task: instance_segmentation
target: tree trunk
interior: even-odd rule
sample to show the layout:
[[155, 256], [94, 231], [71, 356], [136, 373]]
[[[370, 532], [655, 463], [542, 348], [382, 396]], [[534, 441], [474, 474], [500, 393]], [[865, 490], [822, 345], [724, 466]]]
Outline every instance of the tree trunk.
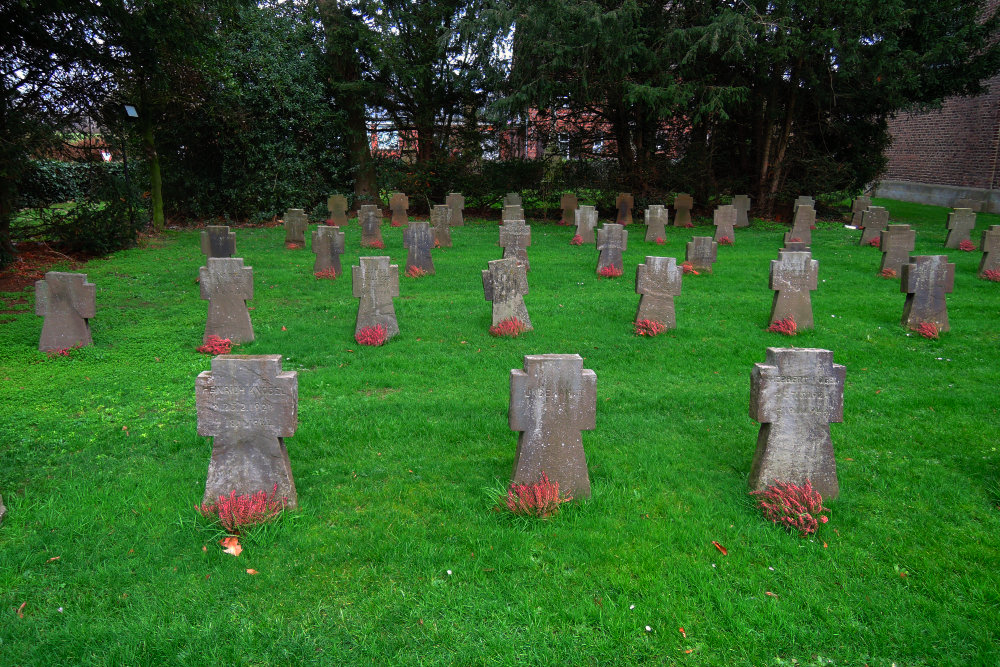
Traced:
[[[150, 195], [152, 210], [152, 217], [153, 227], [156, 232], [162, 232], [165, 224], [160, 161], [156, 150], [153, 124], [148, 110], [143, 115], [141, 135], [145, 158], [149, 166], [150, 180]], [[125, 196], [131, 196], [130, 192]]]
[[17, 195], [16, 183], [8, 178], [0, 178], [0, 269], [13, 262], [16, 256], [16, 251], [10, 237], [10, 229], [14, 211], [14, 206]]

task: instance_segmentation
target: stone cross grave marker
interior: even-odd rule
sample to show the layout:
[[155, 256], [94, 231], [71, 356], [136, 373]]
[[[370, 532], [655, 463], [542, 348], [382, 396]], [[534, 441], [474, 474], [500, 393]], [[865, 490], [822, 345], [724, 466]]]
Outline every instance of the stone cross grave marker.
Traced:
[[809, 348], [767, 348], [765, 362], [755, 364], [751, 377], [750, 417], [761, 424], [749, 477], [749, 488], [753, 491], [762, 490], [776, 482], [786, 482], [801, 486], [808, 480], [824, 499], [834, 499], [840, 494], [829, 423], [843, 421], [843, 394], [846, 370], [843, 365], [833, 363], [833, 353], [828, 350]]
[[512, 220], [526, 220], [523, 207], [519, 205], [508, 205], [503, 207], [501, 221]]
[[254, 289], [252, 267], [245, 267], [243, 258], [207, 258], [207, 265], [200, 268], [200, 298], [209, 301], [208, 314], [203, 339], [203, 343], [212, 335], [238, 343], [253, 342], [254, 334], [246, 301], [253, 298]]
[[488, 261], [488, 270], [482, 270], [482, 276], [485, 300], [492, 302], [492, 327], [509, 318], [516, 318], [525, 325], [526, 329], [531, 331], [532, 327], [524, 301], [523, 296], [528, 293], [528, 286], [525, 266], [512, 257]]
[[530, 270], [530, 264], [527, 249], [531, 242], [531, 228], [522, 220], [507, 220], [500, 226], [498, 243], [503, 249], [503, 258], [513, 258], [524, 266], [526, 271]]
[[772, 260], [770, 270], [770, 289], [775, 290], [770, 318], [771, 324], [791, 316], [799, 329], [812, 329], [814, 324], [811, 303], [811, 291], [817, 289], [818, 277], [818, 262], [812, 259], [809, 252], [793, 252], [779, 251], [779, 260]]
[[509, 192], [504, 196], [503, 205], [506, 206], [523, 206], [521, 195], [518, 193]]
[[862, 214], [867, 208], [871, 206], [871, 198], [868, 196], [859, 196], [852, 203], [852, 218], [851, 225], [855, 227], [860, 228], [862, 224]]
[[343, 195], [337, 194], [329, 197], [327, 205], [330, 216], [329, 225], [342, 226], [347, 224], [347, 198]]
[[204, 371], [196, 377], [197, 432], [201, 436], [214, 438], [203, 503], [216, 502], [220, 496], [254, 494], [262, 490], [270, 495], [277, 484], [275, 498], [285, 498], [286, 508], [297, 508], [297, 495], [284, 439], [293, 436], [297, 426], [297, 406], [298, 398], [297, 375], [294, 371], [281, 371], [281, 354], [268, 355], [218, 355], [211, 360], [211, 371]]
[[411, 267], [415, 267], [429, 274], [435, 273], [431, 250], [434, 244], [434, 234], [427, 221], [413, 221], [404, 232], [404, 246], [408, 251], [406, 263], [406, 269], [408, 273]]
[[681, 293], [682, 273], [674, 257], [662, 257], [646, 256], [645, 262], [637, 266], [635, 292], [641, 294], [635, 321], [650, 320], [661, 323], [668, 329], [676, 328], [674, 297]]
[[627, 239], [628, 233], [621, 224], [607, 223], [598, 231], [596, 244], [599, 255], [596, 273], [607, 267], [614, 267], [623, 272], [623, 253], [627, 248]]
[[691, 215], [691, 211], [693, 207], [693, 199], [691, 195], [682, 193], [676, 196], [673, 206], [675, 210], [674, 222], [674, 226], [679, 227], [693, 227]]
[[706, 271], [710, 273], [713, 272], [713, 265], [717, 258], [717, 252], [718, 244], [710, 237], [692, 237], [692, 240], [686, 244], [685, 261], [690, 264], [696, 271], [701, 272]]
[[645, 241], [654, 241], [659, 238], [665, 238], [665, 226], [669, 224], [668, 215], [668, 210], [662, 205], [651, 205], [645, 209], [644, 215], [646, 228], [645, 237]]
[[991, 225], [989, 229], [983, 232], [981, 237], [980, 250], [984, 253], [981, 259], [978, 271], [978, 276], [983, 277], [987, 270], [993, 271], [1000, 270], [1000, 225]]
[[231, 231], [228, 226], [210, 225], [200, 233], [201, 249], [202, 253], [207, 257], [231, 257], [235, 252], [235, 233]]
[[450, 224], [451, 208], [447, 205], [435, 205], [431, 211], [430, 221], [433, 228], [434, 241], [439, 248], [452, 247], [452, 241], [450, 233]]
[[953, 208], [969, 208], [975, 212], [979, 212], [982, 210], [983, 202], [981, 199], [971, 198], [959, 198], [954, 202]]
[[889, 211], [883, 207], [871, 206], [862, 213], [862, 220], [863, 230], [859, 245], [869, 245], [873, 239], [880, 239], [881, 231], [887, 227], [889, 220]]
[[313, 272], [316, 273], [333, 269], [337, 277], [342, 275], [340, 256], [345, 252], [345, 233], [340, 231], [338, 227], [321, 225], [312, 234], [312, 250], [315, 255]]
[[571, 226], [575, 221], [575, 212], [579, 206], [578, 199], [576, 195], [572, 193], [564, 193], [561, 197], [560, 203], [561, 213], [560, 225]]
[[520, 432], [512, 474], [512, 483], [531, 484], [538, 482], [544, 472], [550, 480], [559, 484], [560, 495], [568, 495], [576, 499], [589, 499], [591, 491], [581, 431], [595, 429], [596, 405], [596, 375], [593, 370], [583, 368], [583, 358], [576, 354], [542, 354], [524, 356], [523, 369], [512, 369], [510, 379], [509, 427]]
[[741, 228], [749, 227], [749, 211], [751, 204], [751, 198], [747, 195], [734, 195], [732, 199], [732, 205], [737, 209], [737, 221], [734, 227]]
[[286, 210], [284, 221], [284, 225], [286, 233], [285, 242], [286, 246], [300, 248], [305, 246], [305, 241], [304, 234], [308, 224], [308, 219], [303, 209], [293, 209]]
[[915, 231], [908, 225], [897, 224], [888, 226], [880, 232], [880, 249], [882, 253], [882, 259], [879, 269], [880, 273], [888, 269], [898, 275], [901, 270], [902, 265], [909, 261], [909, 254], [915, 248]]
[[464, 215], [465, 197], [460, 193], [449, 193], [445, 200], [445, 204], [449, 207], [450, 211], [449, 224], [452, 226], [464, 226]]
[[390, 195], [389, 205], [391, 213], [391, 226], [395, 227], [404, 226], [408, 223], [408, 211], [409, 201], [406, 194], [399, 192], [395, 192]]
[[785, 244], [795, 239], [807, 244], [811, 244], [811, 231], [815, 224], [816, 216], [815, 209], [811, 206], [802, 205], [798, 207], [793, 223], [792, 229], [784, 235]]
[[802, 195], [795, 200], [793, 204], [793, 217], [797, 211], [800, 206], [805, 205], [813, 207], [815, 210], [815, 202], [814, 198], [810, 196]]
[[949, 263], [947, 255], [934, 255], [932, 256], [913, 256], [901, 268], [901, 291], [907, 293], [901, 324], [910, 329], [917, 329], [921, 323], [934, 323], [940, 332], [949, 331], [949, 325], [946, 300], [946, 294], [952, 292], [954, 284], [955, 263]]
[[628, 193], [620, 193], [616, 199], [616, 207], [617, 211], [616, 224], [627, 225], [632, 223], [632, 209], [634, 205], [634, 198], [632, 194]]
[[381, 231], [382, 214], [378, 207], [374, 205], [362, 205], [359, 211], [359, 222], [362, 230], [361, 247], [370, 247], [374, 242], [383, 243]]
[[735, 242], [735, 236], [734, 227], [737, 216], [736, 208], [731, 205], [723, 205], [716, 208], [714, 212], [713, 221], [715, 228], [714, 240], [717, 242], [724, 238], [728, 238], [731, 242]]
[[944, 247], [950, 249], [957, 249], [962, 241], [971, 241], [971, 235], [976, 223], [976, 213], [970, 208], [958, 208], [949, 213], [947, 221], [947, 235]]
[[86, 274], [49, 271], [45, 274], [45, 278], [35, 282], [35, 314], [44, 317], [38, 348], [42, 351], [51, 351], [92, 345], [92, 337], [88, 320], [96, 316], [96, 285], [88, 282]]
[[595, 244], [595, 228], [597, 224], [597, 211], [594, 206], [586, 205], [581, 205], [577, 210], [575, 214], [576, 230], [575, 234], [581, 237], [583, 244]]
[[399, 297], [399, 274], [398, 265], [390, 264], [390, 258], [386, 256], [377, 257], [359, 257], [359, 265], [352, 267], [352, 279], [353, 297], [360, 299], [355, 332], [381, 324], [386, 330], [386, 340], [400, 333], [394, 309], [393, 297]]

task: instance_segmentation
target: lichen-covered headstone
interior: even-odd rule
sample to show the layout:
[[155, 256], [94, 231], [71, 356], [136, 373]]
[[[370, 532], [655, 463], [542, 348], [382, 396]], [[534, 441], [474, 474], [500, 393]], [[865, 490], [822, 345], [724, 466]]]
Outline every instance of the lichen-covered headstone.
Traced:
[[626, 193], [620, 193], [616, 199], [616, 208], [617, 212], [616, 219], [616, 224], [627, 225], [632, 223], [632, 209], [634, 205], [634, 198], [632, 194]]
[[501, 221], [512, 220], [526, 220], [523, 207], [519, 205], [505, 205], [502, 210]]
[[904, 306], [901, 324], [910, 329], [917, 329], [922, 323], [933, 323], [941, 333], [949, 330], [946, 295], [953, 290], [954, 282], [955, 263], [949, 263], [947, 255], [934, 255], [932, 256], [913, 256], [900, 269], [901, 291], [907, 294]]
[[434, 274], [435, 270], [431, 253], [434, 243], [434, 234], [426, 221], [415, 221], [410, 224], [404, 233], [404, 246], [408, 251], [406, 263], [406, 271], [410, 272], [411, 267], [415, 267], [429, 274]]
[[862, 212], [862, 222], [863, 230], [859, 245], [868, 245], [874, 240], [880, 240], [881, 231], [888, 226], [889, 218], [889, 211], [883, 207], [873, 206], [869, 206], [866, 210]]
[[596, 405], [596, 375], [592, 370], [583, 368], [583, 358], [576, 354], [542, 354], [524, 356], [524, 368], [511, 370], [510, 388], [509, 427], [520, 432], [512, 474], [512, 483], [531, 484], [538, 482], [544, 472], [550, 480], [559, 484], [560, 494], [579, 499], [590, 498], [591, 490], [581, 431], [595, 429]]
[[860, 196], [852, 201], [852, 218], [851, 225], [855, 227], [861, 227], [862, 223], [862, 214], [867, 208], [871, 206], [871, 198], [868, 196]]
[[958, 208], [949, 213], [947, 221], [947, 234], [944, 247], [950, 249], [957, 249], [963, 241], [971, 241], [971, 235], [976, 223], [976, 213], [970, 208]]
[[981, 238], [980, 249], [983, 253], [978, 271], [978, 276], [983, 277], [987, 270], [993, 271], [1000, 270], [1000, 225], [991, 225], [989, 229], [983, 232]]
[[749, 227], [749, 211], [751, 204], [751, 198], [747, 195], [734, 195], [732, 199], [732, 205], [737, 209], [737, 221], [734, 227], [741, 228]]
[[835, 499], [840, 493], [829, 423], [843, 421], [843, 394], [846, 370], [843, 365], [833, 363], [833, 353], [829, 350], [809, 348], [767, 348], [765, 363], [756, 363], [751, 376], [750, 417], [761, 424], [749, 477], [749, 488], [753, 491], [762, 490], [777, 481], [803, 486], [807, 480], [826, 499]]
[[679, 227], [689, 227], [693, 226], [691, 215], [691, 211], [693, 207], [693, 199], [691, 195], [682, 193], [677, 195], [674, 201], [673, 206], [675, 210], [674, 222], [674, 226]]
[[308, 219], [303, 209], [288, 209], [285, 214], [284, 219], [284, 226], [286, 234], [285, 241], [286, 246], [300, 248], [305, 246], [305, 241], [304, 234], [308, 224]]
[[213, 335], [239, 343], [254, 341], [254, 334], [246, 301], [253, 298], [254, 289], [252, 267], [245, 267], [243, 258], [209, 258], [206, 266], [200, 267], [200, 293], [201, 299], [210, 301], [203, 342]]
[[503, 258], [513, 258], [524, 266], [526, 271], [530, 270], [530, 265], [527, 248], [531, 245], [531, 228], [522, 220], [507, 220], [501, 225], [499, 232], [498, 245], [503, 248]]
[[49, 271], [45, 274], [45, 278], [35, 282], [35, 314], [44, 317], [38, 348], [42, 351], [52, 351], [93, 345], [89, 322], [96, 314], [96, 284], [88, 283], [86, 274]]
[[489, 261], [489, 270], [482, 270], [482, 277], [485, 300], [492, 302], [492, 325], [495, 326], [502, 321], [513, 318], [518, 319], [529, 331], [532, 327], [523, 298], [528, 292], [528, 287], [525, 266], [513, 257]]
[[802, 205], [798, 207], [793, 223], [792, 229], [786, 233], [784, 239], [786, 243], [791, 242], [796, 239], [807, 244], [811, 244], [811, 233], [812, 229], [815, 225], [816, 217], [815, 209], [811, 206]]
[[196, 380], [197, 429], [200, 436], [214, 438], [203, 503], [215, 502], [221, 496], [252, 494], [263, 491], [284, 499], [289, 510], [297, 508], [297, 495], [284, 439], [293, 436], [297, 426], [298, 375], [293, 371], [281, 371], [281, 355], [219, 355], [212, 359], [211, 370], [200, 373]]
[[228, 226], [210, 225], [200, 233], [201, 249], [202, 253], [207, 257], [231, 257], [235, 252], [235, 233], [231, 231]]
[[915, 248], [915, 230], [911, 229], [909, 225], [897, 225], [888, 225], [880, 234], [880, 248], [882, 256], [879, 272], [890, 270], [898, 275], [903, 264], [909, 262], [909, 254]]
[[506, 206], [523, 206], [521, 195], [518, 193], [509, 192], [504, 196], [503, 205]]
[[352, 279], [353, 297], [360, 299], [355, 332], [381, 324], [386, 330], [386, 340], [400, 333], [394, 309], [393, 298], [399, 296], [399, 274], [398, 265], [390, 264], [390, 258], [386, 256], [360, 257], [358, 266], [352, 266]]
[[362, 231], [361, 242], [361, 247], [369, 247], [377, 243], [383, 243], [381, 228], [382, 217], [380, 209], [374, 205], [362, 205], [359, 211], [359, 223]]
[[682, 273], [674, 257], [662, 257], [646, 256], [645, 262], [637, 266], [635, 292], [641, 294], [635, 321], [650, 320], [661, 323], [668, 329], [676, 328], [674, 297], [681, 293]]
[[586, 205], [581, 205], [575, 213], [576, 230], [575, 234], [581, 237], [582, 244], [596, 244], [595, 231], [597, 223], [597, 211], [594, 206]]
[[712, 237], [692, 237], [692, 240], [686, 244], [685, 261], [691, 265], [693, 269], [699, 272], [712, 272], [714, 264], [717, 258], [717, 252], [718, 244], [714, 241]]
[[343, 195], [337, 194], [329, 197], [327, 205], [330, 216], [329, 225], [342, 226], [347, 225], [347, 198]]
[[610, 223], [606, 223], [598, 232], [596, 245], [599, 255], [596, 272], [600, 273], [601, 270], [611, 266], [623, 272], [623, 253], [627, 248], [627, 238], [628, 234], [623, 225]]
[[561, 197], [560, 203], [561, 211], [561, 218], [559, 224], [567, 226], [574, 224], [575, 220], [575, 212], [579, 207], [578, 199], [576, 195], [572, 193], [564, 193]]
[[714, 212], [713, 221], [715, 228], [714, 240], [717, 242], [726, 237], [731, 242], [735, 242], [735, 236], [734, 227], [737, 215], [736, 210], [732, 205], [718, 206]]
[[659, 238], [665, 238], [665, 226], [669, 225], [668, 214], [668, 210], [662, 205], [652, 205], [647, 207], [644, 213], [645, 224], [646, 226], [645, 241], [655, 241]]
[[336, 276], [342, 275], [340, 256], [345, 252], [345, 232], [339, 231], [339, 227], [320, 225], [312, 234], [312, 251], [315, 255], [313, 272], [316, 273], [333, 269]]
[[775, 290], [770, 318], [771, 324], [791, 316], [799, 329], [813, 329], [813, 316], [811, 306], [811, 291], [817, 290], [818, 276], [818, 262], [812, 259], [809, 252], [792, 252], [780, 251], [778, 260], [772, 260], [770, 268], [770, 289]]
[[395, 227], [404, 226], [408, 223], [408, 211], [409, 201], [406, 194], [399, 192], [395, 192], [390, 195], [389, 205], [391, 213], [391, 226]]
[[434, 243], [439, 247], [452, 247], [452, 241], [450, 233], [450, 224], [451, 208], [447, 205], [436, 205], [431, 209], [430, 222], [433, 229]]
[[449, 225], [453, 226], [464, 226], [464, 215], [465, 197], [460, 193], [449, 193], [445, 199], [445, 203], [450, 209]]

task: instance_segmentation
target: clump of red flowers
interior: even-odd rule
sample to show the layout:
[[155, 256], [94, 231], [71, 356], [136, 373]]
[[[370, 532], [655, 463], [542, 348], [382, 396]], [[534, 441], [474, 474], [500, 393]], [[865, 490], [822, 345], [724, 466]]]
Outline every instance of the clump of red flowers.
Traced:
[[773, 332], [782, 334], [788, 336], [794, 336], [797, 332], [797, 326], [792, 316], [787, 317], [773, 322], [767, 329], [768, 332]]
[[427, 271], [415, 265], [410, 265], [407, 269], [405, 275], [411, 278], [419, 278], [427, 275], [429, 273]]
[[687, 274], [700, 275], [700, 273], [696, 270], [691, 262], [686, 261], [681, 264], [682, 273], [686, 275]]
[[880, 239], [879, 237], [875, 237], [868, 242], [867, 245], [876, 248], [880, 248]]
[[663, 237], [657, 237], [654, 242], [658, 245], [664, 245], [666, 241]]
[[270, 494], [266, 491], [262, 490], [252, 494], [244, 494], [237, 497], [235, 489], [229, 496], [220, 496], [216, 503], [195, 504], [195, 509], [206, 517], [217, 517], [223, 528], [232, 535], [238, 535], [241, 528], [268, 522], [278, 516], [284, 508], [287, 498], [276, 499], [277, 484], [275, 484]]
[[976, 249], [974, 244], [969, 240], [964, 240], [959, 243], [958, 249], [966, 252], [970, 252]]
[[802, 239], [798, 237], [793, 237], [788, 240], [788, 242], [802, 242]]
[[807, 480], [803, 486], [777, 481], [761, 491], [751, 492], [750, 496], [756, 496], [758, 507], [763, 513], [766, 519], [791, 531], [796, 529], [802, 538], [816, 532], [820, 523], [827, 523], [828, 517], [822, 513], [830, 511], [822, 505], [822, 496], [812, 488], [811, 481]]
[[995, 282], [1000, 282], [1000, 269], [988, 269], [982, 272], [982, 277], [987, 280]]
[[82, 347], [82, 343], [78, 343], [68, 348], [61, 348], [53, 350], [47, 350], [46, 353], [49, 358], [64, 357], [69, 357], [72, 350], [78, 349]]
[[570, 241], [571, 246], [572, 245], [582, 245], [583, 241], [582, 240], [582, 236], [576, 233]]
[[615, 278], [619, 277], [623, 274], [623, 270], [619, 268], [612, 265], [609, 265], [598, 270], [598, 275], [603, 278]]
[[939, 339], [939, 330], [937, 325], [932, 322], [922, 322], [914, 329], [916, 333], [925, 338], [932, 339]]
[[890, 268], [886, 268], [881, 271], [879, 275], [882, 278], [888, 279], [892, 279], [897, 277], [897, 273], [894, 269]]
[[558, 512], [560, 505], [573, 499], [568, 496], [560, 498], [558, 482], [550, 481], [546, 474], [542, 471], [540, 481], [532, 484], [522, 484], [510, 483], [506, 497], [502, 497], [501, 501], [509, 511], [516, 515], [532, 516], [544, 518]]
[[337, 277], [337, 273], [335, 268], [331, 267], [331, 268], [320, 271], [314, 273], [314, 276], [318, 279], [324, 279], [335, 280]]
[[528, 330], [526, 326], [522, 321], [515, 317], [510, 317], [499, 322], [489, 329], [489, 334], [496, 337], [509, 337], [513, 338]]
[[728, 236], [723, 236], [718, 239], [717, 244], [725, 246], [733, 246], [733, 239]]
[[214, 356], [224, 354], [228, 354], [231, 350], [233, 344], [231, 340], [227, 338], [223, 339], [218, 336], [213, 334], [208, 336], [203, 345], [196, 348], [196, 351], [203, 354]]
[[379, 346], [384, 345], [387, 339], [387, 330], [385, 326], [381, 324], [377, 324], [373, 326], [363, 328], [356, 332], [355, 337], [356, 342], [361, 345], [372, 346]]
[[647, 336], [651, 337], [656, 336], [665, 331], [666, 329], [664, 324], [655, 320], [643, 319], [635, 322], [634, 327], [635, 335], [640, 336]]
[[299, 249], [304, 248], [304, 244], [296, 242], [285, 242], [285, 249]]
[[383, 241], [379, 239], [376, 239], [364, 244], [363, 242], [362, 247], [367, 248], [380, 249], [384, 249], [385, 245]]

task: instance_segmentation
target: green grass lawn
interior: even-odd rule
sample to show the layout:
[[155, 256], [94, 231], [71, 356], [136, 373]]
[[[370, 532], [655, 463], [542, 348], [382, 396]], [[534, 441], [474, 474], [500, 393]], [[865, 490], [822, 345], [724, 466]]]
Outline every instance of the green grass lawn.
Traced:
[[[193, 510], [203, 493], [212, 441], [196, 434], [194, 379], [211, 361], [198, 353], [207, 310], [195, 281], [203, 261], [196, 231], [169, 232], [149, 245], [85, 265], [98, 294], [92, 346], [53, 359], [36, 350], [42, 320], [27, 309], [0, 327], [0, 491], [10, 511], [0, 530], [0, 661], [3, 665], [381, 663], [988, 665], [1000, 663], [1000, 285], [976, 278], [980, 252], [944, 251], [946, 209], [880, 200], [918, 231], [916, 254], [948, 254], [956, 266], [955, 288], [948, 300], [952, 331], [933, 341], [909, 334], [899, 324], [904, 300], [898, 281], [876, 278], [881, 253], [856, 244], [861, 233], [821, 222], [811, 245], [821, 276], [813, 301], [816, 329], [791, 338], [765, 332], [771, 301], [767, 272], [786, 228], [757, 221], [720, 252], [714, 275], [686, 276], [676, 304], [678, 329], [652, 339], [633, 336], [635, 266], [647, 255], [684, 256], [685, 242], [712, 229], [669, 229], [665, 246], [643, 242], [643, 225], [631, 225], [623, 278], [598, 281], [594, 246], [569, 246], [573, 228], [534, 225], [527, 305], [535, 330], [513, 340], [489, 337], [490, 305], [483, 297], [480, 271], [499, 255], [496, 223], [477, 221], [452, 231], [454, 248], [433, 251], [438, 275], [401, 281], [396, 307], [401, 334], [382, 348], [362, 348], [352, 340], [357, 300], [351, 297], [350, 268], [360, 255], [358, 224], [348, 227], [344, 278], [315, 280], [309, 250], [285, 250], [283, 229], [238, 229], [237, 252], [254, 270], [253, 320], [257, 340], [233, 353], [284, 355], [284, 369], [299, 371], [299, 429], [287, 442], [301, 508], [248, 538], [238, 559], [220, 552], [218, 533]], [[847, 370], [843, 423], [831, 426], [842, 494], [816, 538], [802, 539], [763, 521], [745, 490], [758, 427], [748, 416], [749, 374], [769, 345], [827, 348]], [[597, 374], [597, 429], [584, 434], [593, 498], [542, 522], [493, 511], [512, 467], [517, 435], [508, 429], [509, 372], [534, 353], [579, 353]], [[403, 268], [402, 230], [383, 227], [387, 253]], [[974, 240], [1000, 218], [980, 214]]]

